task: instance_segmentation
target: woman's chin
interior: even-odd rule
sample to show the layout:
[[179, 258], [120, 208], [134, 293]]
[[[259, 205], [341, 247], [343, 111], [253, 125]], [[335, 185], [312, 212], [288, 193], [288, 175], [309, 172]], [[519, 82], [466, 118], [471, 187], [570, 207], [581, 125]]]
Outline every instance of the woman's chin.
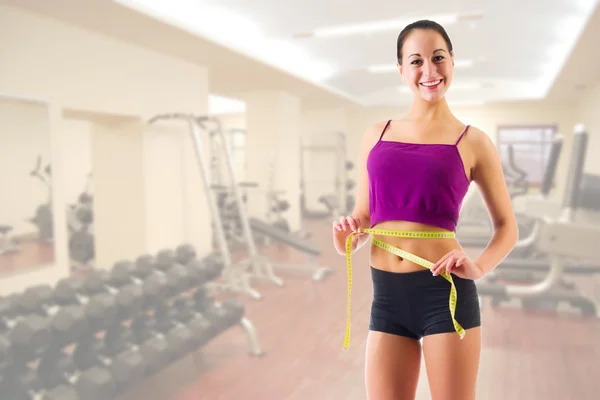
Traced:
[[443, 93], [439, 94], [428, 93], [426, 94], [422, 94], [421, 96], [422, 100], [431, 103], [435, 103], [443, 99], [444, 98], [444, 94]]

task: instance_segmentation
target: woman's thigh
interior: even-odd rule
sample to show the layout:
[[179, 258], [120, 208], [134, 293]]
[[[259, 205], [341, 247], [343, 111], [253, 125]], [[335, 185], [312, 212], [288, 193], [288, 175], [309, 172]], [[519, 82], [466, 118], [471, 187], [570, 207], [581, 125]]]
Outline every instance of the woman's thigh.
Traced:
[[368, 335], [366, 349], [365, 381], [368, 400], [414, 400], [419, 376], [421, 361], [421, 344], [417, 339], [375, 331], [370, 331]]
[[481, 348], [481, 327], [476, 327], [471, 329], [467, 329], [465, 337], [461, 340], [457, 333], [443, 333], [428, 335], [423, 338], [423, 352], [432, 400], [475, 400]]

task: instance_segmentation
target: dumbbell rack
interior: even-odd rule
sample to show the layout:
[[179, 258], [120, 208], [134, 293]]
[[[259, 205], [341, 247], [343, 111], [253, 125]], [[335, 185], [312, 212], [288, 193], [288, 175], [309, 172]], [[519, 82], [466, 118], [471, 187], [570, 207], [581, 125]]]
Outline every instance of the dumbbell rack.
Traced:
[[122, 396], [147, 379], [154, 379], [155, 375], [186, 355], [194, 352], [234, 325], [240, 324], [249, 335], [252, 356], [263, 356], [253, 325], [245, 318], [243, 305], [233, 299], [220, 304], [215, 302], [206, 289], [207, 284], [221, 275], [224, 266], [214, 257], [198, 260], [191, 245], [182, 245], [174, 251], [164, 250], [156, 257], [141, 256], [136, 262], [119, 262], [109, 271], [92, 270], [84, 279], [65, 278], [53, 288], [47, 285], [32, 287], [19, 294], [0, 300], [0, 365], [0, 393], [10, 399], [66, 399], [105, 400]]

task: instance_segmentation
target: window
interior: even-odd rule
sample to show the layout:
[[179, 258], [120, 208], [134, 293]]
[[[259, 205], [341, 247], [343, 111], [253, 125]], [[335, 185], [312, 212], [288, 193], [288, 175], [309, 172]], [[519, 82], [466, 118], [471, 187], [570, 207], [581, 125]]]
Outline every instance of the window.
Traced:
[[[497, 146], [505, 174], [507, 178], [514, 174], [513, 170], [521, 171], [526, 174], [525, 179], [530, 185], [535, 186], [541, 185], [545, 172], [553, 138], [557, 131], [556, 125], [525, 125], [523, 126], [499, 126], [497, 136]], [[512, 147], [513, 163], [511, 166], [510, 153]]]

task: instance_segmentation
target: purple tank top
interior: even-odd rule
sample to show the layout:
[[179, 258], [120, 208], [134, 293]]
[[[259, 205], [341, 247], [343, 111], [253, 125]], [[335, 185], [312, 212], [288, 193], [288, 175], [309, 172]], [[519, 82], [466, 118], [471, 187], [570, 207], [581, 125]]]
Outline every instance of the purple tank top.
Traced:
[[421, 144], [381, 140], [390, 123], [390, 119], [382, 131], [379, 140], [371, 150], [367, 162], [369, 182], [370, 217], [370, 228], [383, 221], [396, 220], [416, 222], [435, 226], [452, 231], [456, 229], [459, 214], [462, 203], [471, 183], [465, 173], [464, 165], [457, 146], [467, 131], [469, 125], [454, 144]]

